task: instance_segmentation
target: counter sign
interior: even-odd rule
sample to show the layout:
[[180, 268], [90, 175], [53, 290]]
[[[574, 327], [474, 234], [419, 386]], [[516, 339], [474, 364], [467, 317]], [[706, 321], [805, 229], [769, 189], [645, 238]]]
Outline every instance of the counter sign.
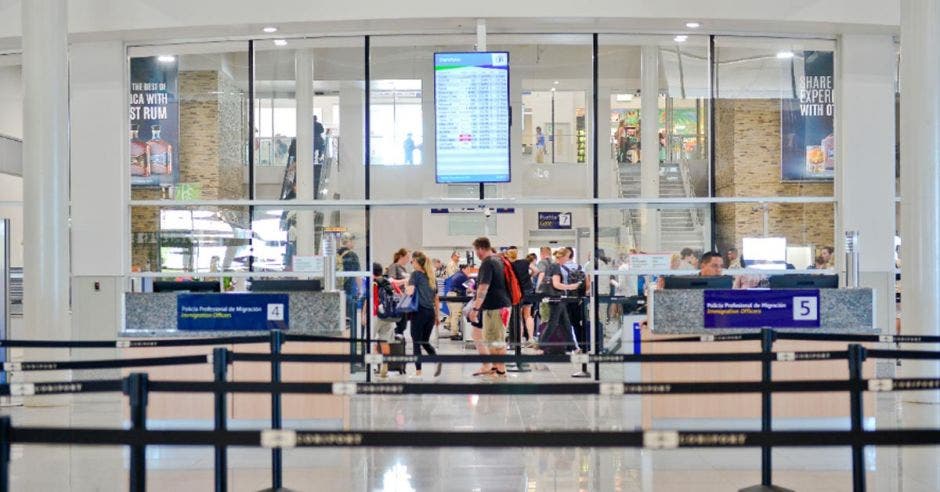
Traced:
[[782, 289], [780, 290], [706, 290], [703, 297], [704, 309], [704, 328], [820, 328], [819, 303], [819, 290]]
[[230, 294], [180, 294], [177, 298], [177, 326], [179, 330], [216, 331], [260, 331], [274, 329], [288, 330], [289, 322], [289, 299], [287, 294]]

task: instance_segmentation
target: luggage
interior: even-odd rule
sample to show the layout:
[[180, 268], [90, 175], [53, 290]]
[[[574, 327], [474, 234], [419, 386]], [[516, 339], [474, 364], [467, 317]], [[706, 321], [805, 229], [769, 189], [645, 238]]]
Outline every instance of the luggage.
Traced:
[[[397, 334], [394, 342], [388, 344], [389, 346], [389, 355], [396, 356], [402, 356], [406, 355], [406, 344], [404, 338]], [[406, 363], [402, 362], [389, 362], [387, 365], [387, 369], [389, 373], [397, 371], [401, 374], [406, 374]]]
[[538, 338], [538, 345], [544, 354], [563, 354], [575, 347], [571, 337], [572, 327], [563, 327], [559, 325], [550, 326], [543, 324], [544, 325]]

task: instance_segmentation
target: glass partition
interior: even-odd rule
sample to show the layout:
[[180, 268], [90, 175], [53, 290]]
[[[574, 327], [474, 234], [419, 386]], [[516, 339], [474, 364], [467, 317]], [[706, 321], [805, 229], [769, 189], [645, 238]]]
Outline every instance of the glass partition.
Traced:
[[228, 42], [129, 48], [129, 130], [131, 199], [136, 200], [160, 199], [175, 200], [248, 199], [247, 187], [248, 95], [248, 42]]
[[821, 40], [800, 40], [719, 36], [715, 38], [716, 102], [715, 191], [717, 196], [832, 196], [836, 162], [833, 125], [834, 111], [834, 42]]
[[[321, 199], [360, 199], [364, 197], [364, 139], [364, 42], [361, 37], [349, 38], [267, 40], [255, 41], [254, 92], [255, 170], [254, 174], [255, 198], [316, 200]], [[306, 117], [298, 118], [298, 111], [309, 113]]]

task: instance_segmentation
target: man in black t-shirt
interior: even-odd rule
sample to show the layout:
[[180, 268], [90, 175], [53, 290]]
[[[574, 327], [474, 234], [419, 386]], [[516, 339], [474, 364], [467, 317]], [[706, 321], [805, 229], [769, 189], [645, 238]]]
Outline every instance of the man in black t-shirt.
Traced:
[[[488, 237], [479, 237], [473, 243], [473, 247], [477, 256], [481, 261], [477, 279], [476, 297], [471, 308], [470, 319], [475, 322], [482, 316], [483, 334], [483, 339], [491, 355], [506, 355], [506, 325], [502, 313], [503, 309], [512, 306], [505, 280], [502, 261], [492, 250]], [[494, 379], [506, 379], [505, 364], [496, 363], [490, 373], [485, 375]], [[488, 366], [484, 365], [483, 373]]]

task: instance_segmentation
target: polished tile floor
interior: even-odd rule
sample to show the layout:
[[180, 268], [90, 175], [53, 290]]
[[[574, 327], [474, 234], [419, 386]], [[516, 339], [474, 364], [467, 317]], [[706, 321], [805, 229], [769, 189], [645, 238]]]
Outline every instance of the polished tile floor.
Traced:
[[[634, 449], [427, 449], [376, 449], [285, 450], [284, 485], [292, 490], [379, 491], [732, 491], [760, 482], [760, 452], [756, 449], [693, 449], [650, 451]], [[402, 430], [634, 429], [640, 426], [642, 406], [638, 397], [575, 396], [358, 396], [351, 399], [351, 429]], [[118, 491], [127, 489], [127, 452], [115, 447], [62, 447], [14, 445], [11, 467], [12, 491]], [[847, 491], [852, 489], [848, 448], [789, 448], [774, 451], [775, 483], [800, 491]], [[73, 398], [33, 399], [28, 407], [3, 408], [20, 425], [123, 427], [121, 397], [102, 395], [80, 395]], [[868, 490], [906, 492], [937, 491], [940, 487], [932, 478], [940, 464], [937, 447], [908, 450], [868, 447]], [[212, 449], [155, 447], [148, 450], [148, 491], [212, 490]], [[270, 450], [234, 448], [230, 451], [229, 490], [252, 491], [270, 487]], [[940, 412], [934, 405], [910, 407], [894, 394], [885, 394], [877, 402], [878, 415], [866, 424], [879, 428], [900, 428], [904, 412]], [[510, 376], [510, 381], [569, 382], [573, 366], [554, 364]], [[757, 421], [694, 420], [667, 423], [687, 429], [758, 428]], [[779, 423], [780, 428], [847, 428], [847, 421], [793, 420]], [[448, 365], [441, 381], [468, 381], [476, 365]], [[151, 428], [210, 428], [210, 421], [152, 422]], [[337, 428], [336, 422], [288, 422], [299, 428]], [[443, 353], [465, 353], [461, 344], [442, 340], [438, 343]], [[619, 367], [605, 366], [604, 379], [622, 378]], [[231, 427], [262, 428], [262, 422], [235, 422]], [[422, 380], [395, 376], [391, 380]]]

